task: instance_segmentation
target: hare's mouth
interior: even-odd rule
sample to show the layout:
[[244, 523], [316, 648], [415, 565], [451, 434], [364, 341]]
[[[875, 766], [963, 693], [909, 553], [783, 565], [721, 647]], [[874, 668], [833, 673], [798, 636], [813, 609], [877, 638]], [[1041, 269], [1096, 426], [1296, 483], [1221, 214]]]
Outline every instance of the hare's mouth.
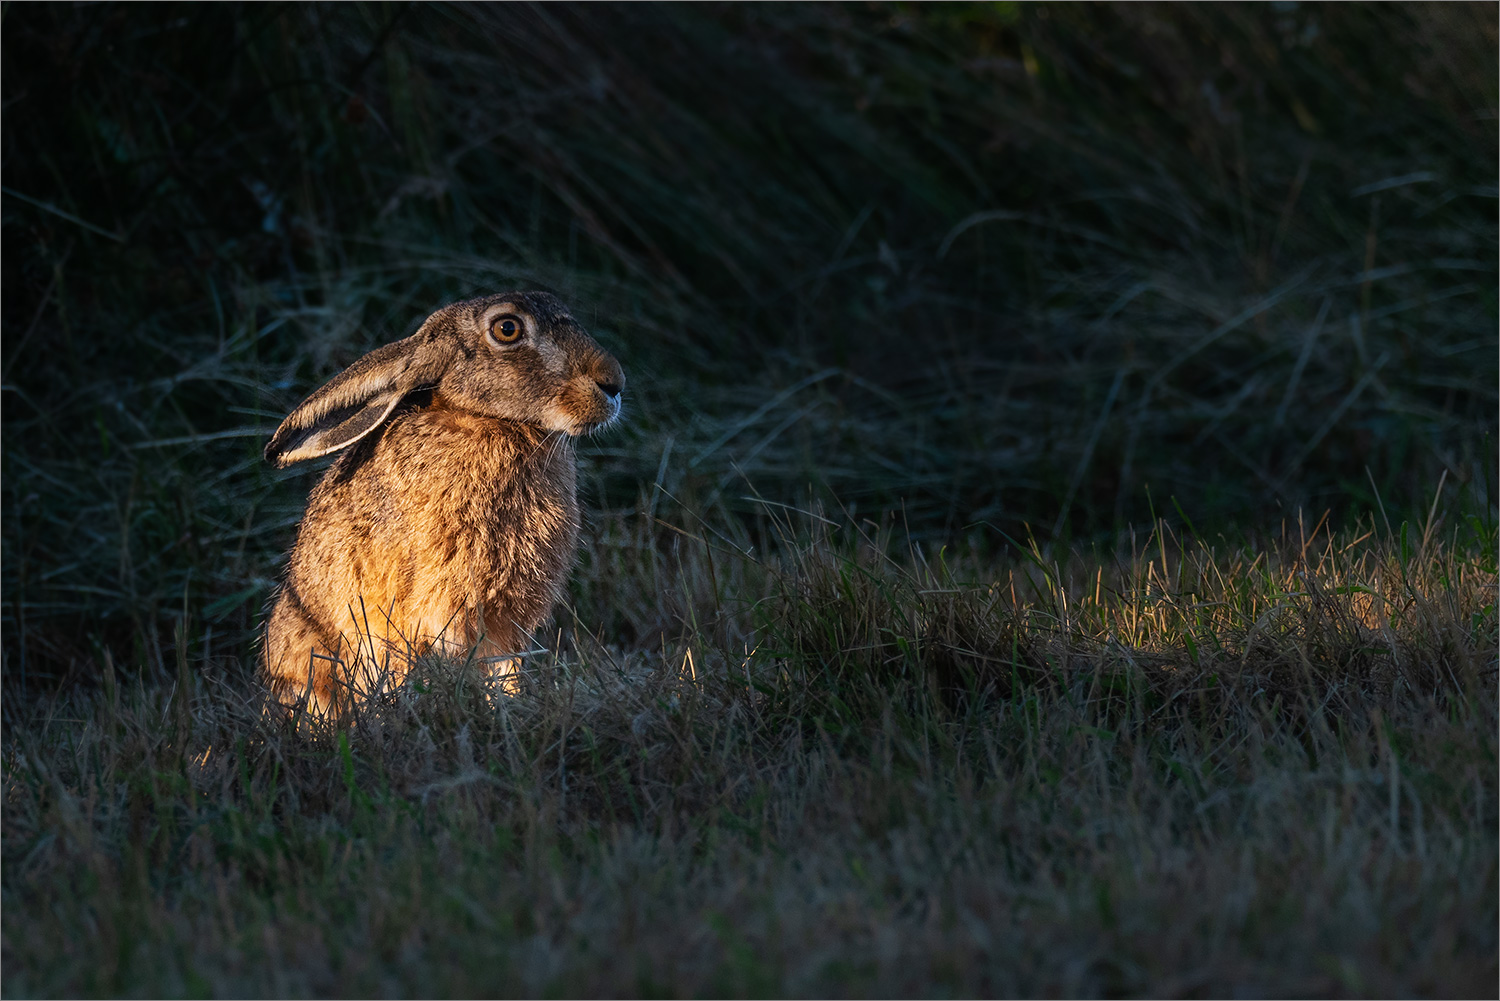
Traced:
[[586, 405], [579, 410], [577, 423], [580, 429], [575, 434], [590, 435], [602, 430], [615, 422], [622, 412], [622, 400], [618, 387], [597, 386], [591, 394]]
[[620, 410], [619, 403], [614, 403], [613, 412], [601, 418], [579, 422], [575, 431], [571, 432], [574, 436], [587, 436], [600, 432], [612, 424], [618, 419]]
[[563, 433], [573, 437], [580, 437], [594, 434], [606, 428], [619, 418], [621, 410], [620, 402], [618, 398], [583, 408], [569, 407], [554, 407], [544, 420], [542, 425], [549, 430]]

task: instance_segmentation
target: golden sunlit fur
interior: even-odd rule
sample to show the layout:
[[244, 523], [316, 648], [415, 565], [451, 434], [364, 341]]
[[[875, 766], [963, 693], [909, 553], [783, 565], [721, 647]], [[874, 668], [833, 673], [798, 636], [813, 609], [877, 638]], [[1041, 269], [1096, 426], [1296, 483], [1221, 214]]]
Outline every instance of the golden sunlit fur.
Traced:
[[[615, 421], [625, 378], [619, 364], [579, 327], [559, 301], [544, 293], [514, 293], [455, 303], [434, 314], [415, 335], [366, 354], [288, 415], [266, 449], [267, 459], [282, 465], [337, 451], [342, 453], [313, 491], [266, 627], [262, 668], [273, 697], [288, 709], [301, 705], [319, 715], [402, 681], [414, 657], [430, 650], [478, 658], [496, 678], [514, 673], [531, 634], [548, 616], [575, 555], [578, 523], [574, 438]], [[505, 344], [490, 332], [506, 322], [521, 335]]]

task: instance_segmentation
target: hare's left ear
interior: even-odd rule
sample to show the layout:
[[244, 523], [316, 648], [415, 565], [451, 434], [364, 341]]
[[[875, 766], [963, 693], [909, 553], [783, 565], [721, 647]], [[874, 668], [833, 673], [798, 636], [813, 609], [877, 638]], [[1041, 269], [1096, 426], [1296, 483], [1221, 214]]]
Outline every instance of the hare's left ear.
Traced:
[[320, 388], [289, 414], [272, 437], [265, 450], [265, 459], [281, 467], [325, 455], [349, 446], [382, 425], [406, 394], [436, 384], [457, 353], [450, 338], [428, 336], [420, 331], [411, 337], [374, 349]]

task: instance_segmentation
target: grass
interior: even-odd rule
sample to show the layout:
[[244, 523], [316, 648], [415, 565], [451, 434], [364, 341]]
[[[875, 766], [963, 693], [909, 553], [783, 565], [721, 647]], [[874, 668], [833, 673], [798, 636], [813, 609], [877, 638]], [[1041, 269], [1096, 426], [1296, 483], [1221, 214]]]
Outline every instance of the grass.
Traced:
[[[205, 5], [191, 10], [110, 3], [2, 6], [0, 477], [0, 675], [4, 696], [0, 986], [5, 994], [1157, 994], [1471, 995], [1496, 982], [1496, 636], [1497, 16], [1492, 5], [906, 5]], [[455, 665], [429, 664], [423, 687], [373, 709], [351, 730], [303, 740], [260, 717], [251, 644], [312, 479], [266, 468], [259, 451], [281, 417], [321, 381], [454, 298], [515, 286], [556, 290], [630, 373], [624, 424], [581, 448], [588, 538], [569, 595], [520, 696], [492, 704]]]
[[[990, 573], [955, 552], [888, 559], [873, 529], [778, 518], [785, 545], [755, 562], [721, 543], [641, 548], [655, 526], [644, 518], [601, 526], [585, 594], [632, 587], [706, 617], [661, 638], [658, 651], [627, 650], [571, 627], [553, 655], [532, 660], [522, 694], [493, 704], [457, 666], [432, 662], [417, 687], [370, 709], [354, 727], [309, 740], [271, 723], [234, 679], [181, 666], [175, 687], [108, 677], [99, 692], [57, 694], [23, 725], [9, 720], [4, 761], [5, 975], [8, 995], [1148, 995], [1478, 996], [1493, 988], [1496, 968], [1496, 569], [1492, 530], [1335, 534], [1305, 526], [1257, 546], [1210, 545], [1160, 532], [1113, 559], [1049, 552]], [[616, 614], [654, 615], [647, 601]]]

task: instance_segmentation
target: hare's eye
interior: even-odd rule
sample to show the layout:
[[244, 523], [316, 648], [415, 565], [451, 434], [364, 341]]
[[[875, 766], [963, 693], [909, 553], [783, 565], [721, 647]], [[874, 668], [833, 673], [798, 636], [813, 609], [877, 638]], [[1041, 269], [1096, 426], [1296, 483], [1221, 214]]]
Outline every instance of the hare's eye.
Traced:
[[517, 317], [510, 315], [503, 315], [493, 320], [490, 326], [490, 333], [494, 340], [500, 343], [513, 343], [519, 340], [524, 330], [522, 323]]

